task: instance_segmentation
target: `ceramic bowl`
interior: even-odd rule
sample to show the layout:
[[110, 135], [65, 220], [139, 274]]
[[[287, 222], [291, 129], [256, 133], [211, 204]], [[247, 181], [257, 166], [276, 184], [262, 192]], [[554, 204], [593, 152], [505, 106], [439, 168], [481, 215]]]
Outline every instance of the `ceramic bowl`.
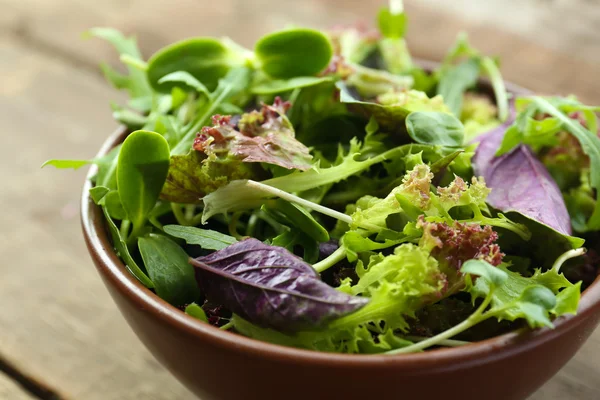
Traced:
[[[101, 277], [121, 312], [135, 333], [150, 351], [173, 375], [202, 400], [317, 400], [324, 399], [358, 400], [373, 399], [520, 400], [525, 399], [556, 373], [577, 351], [598, 325], [600, 317], [600, 277], [583, 293], [578, 314], [557, 319], [554, 329], [544, 329], [520, 333], [511, 333], [461, 347], [434, 350], [416, 354], [386, 355], [351, 355], [323, 353], [285, 347], [258, 341], [233, 333], [221, 330], [190, 317], [161, 299], [138, 282], [128, 271], [113, 249], [102, 212], [87, 195], [91, 184], [88, 178], [83, 189], [81, 217], [84, 237], [91, 256]], [[123, 140], [127, 133], [125, 129], [120, 129], [107, 140], [100, 151], [100, 157]], [[525, 93], [524, 89], [508, 84], [512, 92]], [[481, 86], [489, 92], [489, 85], [482, 81]], [[92, 166], [89, 177], [96, 172]]]

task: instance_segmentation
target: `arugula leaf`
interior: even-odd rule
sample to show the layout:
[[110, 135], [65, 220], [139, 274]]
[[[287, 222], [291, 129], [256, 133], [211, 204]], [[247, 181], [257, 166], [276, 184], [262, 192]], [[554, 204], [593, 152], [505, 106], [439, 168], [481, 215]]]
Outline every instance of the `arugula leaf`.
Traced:
[[[535, 97], [531, 100], [537, 106], [540, 111], [547, 113], [561, 121], [565, 128], [567, 130], [577, 138], [581, 145], [583, 150], [590, 158], [590, 183], [593, 188], [600, 191], [600, 137], [596, 134], [585, 128], [578, 122], [570, 118], [549, 100], [541, 97]], [[596, 230], [600, 229], [600, 199], [597, 199], [594, 211], [586, 225], [587, 230]]]
[[455, 116], [460, 116], [462, 107], [464, 93], [469, 89], [475, 86], [480, 73], [481, 64], [479, 59], [469, 59], [457, 65], [450, 67], [440, 77], [437, 90], [437, 94], [442, 96], [444, 102], [450, 109]]
[[155, 291], [161, 298], [174, 305], [179, 306], [193, 302], [199, 297], [200, 293], [194, 277], [194, 269], [188, 262], [188, 255], [176, 243], [164, 236], [155, 234], [150, 234], [147, 236], [139, 238], [138, 244], [141, 255], [149, 275], [154, 283]]
[[174, 237], [185, 240], [187, 244], [200, 246], [204, 249], [215, 250], [220, 250], [228, 246], [237, 242], [237, 240], [233, 237], [214, 230], [202, 229], [190, 226], [172, 225], [165, 225], [163, 228], [166, 233]]
[[[123, 75], [118, 72], [106, 64], [102, 63], [101, 68], [106, 78], [115, 88], [127, 90], [132, 99], [148, 98], [152, 96], [152, 90], [146, 78], [145, 72], [141, 71], [137, 68], [127, 65], [128, 75]], [[120, 32], [111, 28], [94, 28], [86, 33], [85, 37], [96, 37], [106, 40], [114, 46], [120, 55], [129, 57], [134, 60], [142, 62], [142, 57], [134, 37], [126, 37]]]
[[54, 167], [58, 169], [72, 169], [76, 170], [82, 167], [94, 162], [93, 160], [73, 160], [55, 159], [51, 159], [43, 163], [41, 167], [42, 168], [49, 165]]

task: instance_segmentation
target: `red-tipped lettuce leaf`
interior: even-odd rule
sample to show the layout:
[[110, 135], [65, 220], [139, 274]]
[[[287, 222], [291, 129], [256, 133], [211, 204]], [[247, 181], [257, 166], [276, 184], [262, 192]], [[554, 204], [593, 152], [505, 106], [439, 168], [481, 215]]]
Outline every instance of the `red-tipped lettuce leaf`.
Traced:
[[307, 147], [296, 139], [292, 125], [285, 114], [290, 106], [290, 102], [283, 102], [277, 97], [273, 105], [263, 105], [261, 110], [243, 114], [236, 125], [230, 116], [213, 115], [213, 126], [203, 128], [194, 141], [194, 149], [207, 155], [209, 159], [229, 156], [247, 163], [258, 162], [277, 165], [289, 169], [309, 170], [312, 166], [312, 158]]
[[301, 259], [283, 248], [267, 245], [255, 239], [246, 239], [209, 255], [190, 260], [191, 264], [196, 267], [196, 278], [203, 292], [210, 301], [221, 304], [243, 318], [257, 325], [286, 332], [317, 329], [340, 317], [358, 310], [368, 302], [367, 298], [354, 297], [337, 290], [322, 282], [312, 267]]

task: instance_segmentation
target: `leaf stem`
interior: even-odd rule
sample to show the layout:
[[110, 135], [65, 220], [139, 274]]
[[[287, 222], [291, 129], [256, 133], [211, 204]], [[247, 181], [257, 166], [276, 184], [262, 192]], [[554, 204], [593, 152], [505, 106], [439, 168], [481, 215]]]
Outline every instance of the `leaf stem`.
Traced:
[[229, 321], [229, 322], [225, 324], [220, 327], [219, 328], [219, 329], [224, 330], [228, 330], [234, 327], [234, 325], [235, 325], [233, 321]]
[[141, 71], [146, 72], [148, 68], [148, 67], [147, 63], [139, 59], [126, 54], [122, 54], [120, 57], [120, 61], [127, 65], [137, 69]]
[[570, 259], [578, 257], [584, 255], [587, 251], [587, 249], [582, 247], [583, 248], [574, 249], [567, 251], [557, 258], [552, 267], [552, 270], [556, 272], [557, 273], [559, 273], [560, 269], [564, 263], [565, 262]]
[[126, 238], [128, 237], [130, 226], [131, 226], [131, 222], [128, 220], [124, 220], [121, 222], [120, 229], [120, 233], [121, 237]]
[[229, 221], [228, 228], [229, 234], [238, 240], [242, 240], [243, 236], [238, 233], [237, 230], [237, 225], [239, 221], [239, 220], [243, 213], [241, 212], [237, 212], [232, 215], [230, 222]]
[[189, 222], [190, 222], [186, 217], [183, 212], [181, 205], [180, 205], [176, 203], [171, 203], [171, 207], [173, 214], [177, 220], [178, 224], [185, 226], [189, 226]]
[[488, 294], [482, 303], [475, 312], [464, 321], [457, 325], [439, 334], [409, 346], [389, 351], [385, 354], [399, 354], [410, 353], [420, 351], [432, 346], [437, 345], [467, 330], [477, 324], [490, 317], [491, 314], [482, 315], [491, 302], [494, 291], [494, 287], [491, 287]]
[[401, 0], [389, 0], [389, 6], [390, 14], [394, 15], [398, 15], [403, 13], [404, 12], [404, 8], [403, 1]]
[[[448, 340], [443, 340], [438, 343], [439, 345], [447, 347], [457, 347], [466, 345], [471, 343], [472, 342], [465, 341], [446, 339]], [[430, 338], [425, 337], [413, 336], [412, 336], [407, 336], [403, 338], [414, 342], [421, 342]]]
[[313, 265], [313, 267], [319, 274], [326, 270], [343, 260], [346, 256], [346, 249], [343, 245], [338, 248], [332, 254], [327, 257], [319, 262]]
[[246, 184], [248, 186], [273, 195], [283, 199], [303, 206], [307, 208], [341, 221], [352, 225], [352, 218], [348, 215], [312, 202], [297, 196], [276, 188], [256, 181], [248, 180]]
[[489, 57], [484, 57], [481, 63], [482, 66], [486, 72], [490, 79], [494, 92], [498, 109], [498, 117], [503, 123], [508, 117], [508, 97], [505, 85], [500, 72], [494, 61]]

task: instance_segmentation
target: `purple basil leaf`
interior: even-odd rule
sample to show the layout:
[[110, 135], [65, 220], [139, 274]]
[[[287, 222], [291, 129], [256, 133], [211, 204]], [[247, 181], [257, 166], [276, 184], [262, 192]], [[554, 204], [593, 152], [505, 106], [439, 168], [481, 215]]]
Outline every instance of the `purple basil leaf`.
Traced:
[[369, 299], [347, 295], [329, 286], [320, 280], [319, 276], [310, 265], [283, 248], [267, 245], [255, 239], [246, 239], [206, 256], [190, 259], [190, 263], [196, 267], [196, 278], [205, 295], [211, 302], [221, 304], [243, 318], [257, 325], [286, 332], [292, 332], [322, 328], [333, 320], [357, 310], [367, 303]]
[[493, 161], [484, 176], [488, 185], [492, 190], [487, 200], [490, 205], [502, 211], [516, 211], [545, 224], [565, 235], [569, 235], [572, 233], [569, 215], [560, 190], [546, 168], [535, 156], [529, 147], [520, 145], [512, 151]]
[[572, 231], [569, 214], [558, 186], [545, 167], [535, 156], [529, 147], [522, 145], [517, 146], [510, 152], [499, 157], [494, 156], [502, 142], [505, 132], [514, 120], [514, 109], [511, 103], [511, 117], [504, 124], [477, 138], [479, 144], [472, 161], [475, 174], [484, 177], [488, 186], [492, 189], [487, 201], [492, 207], [504, 212], [515, 211], [546, 225], [565, 235], [570, 235]]

